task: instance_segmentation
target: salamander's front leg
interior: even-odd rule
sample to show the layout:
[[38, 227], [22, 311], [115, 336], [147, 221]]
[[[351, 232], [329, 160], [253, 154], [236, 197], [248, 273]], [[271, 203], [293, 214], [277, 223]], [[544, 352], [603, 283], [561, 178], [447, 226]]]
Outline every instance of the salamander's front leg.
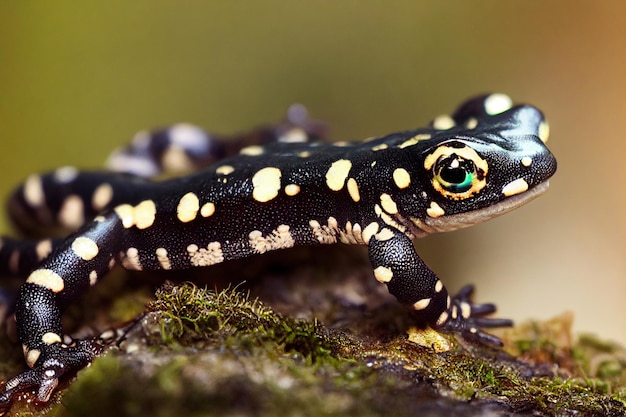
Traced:
[[443, 284], [416, 253], [412, 242], [408, 237], [397, 230], [386, 227], [369, 240], [369, 257], [377, 280], [387, 284], [390, 292], [402, 303], [410, 306], [415, 313], [416, 319], [421, 326], [427, 325], [441, 331], [457, 333], [469, 340], [474, 340], [490, 345], [502, 345], [501, 341], [493, 335], [483, 332], [481, 328], [512, 326], [512, 321], [504, 319], [490, 319], [483, 316], [493, 313], [495, 309], [494, 304], [470, 304], [469, 297], [472, 290], [471, 286], [464, 287], [457, 296], [451, 298]]
[[121, 221], [114, 212], [106, 217], [99, 217], [77, 233], [68, 237], [47, 259], [39, 268], [33, 271], [21, 288], [16, 308], [16, 318], [19, 337], [22, 344], [26, 361], [31, 369], [9, 380], [6, 384], [4, 392], [0, 396], [0, 403], [10, 401], [14, 393], [33, 387], [37, 388], [37, 399], [43, 402], [47, 401], [57, 385], [59, 378], [66, 373], [78, 370], [88, 364], [102, 349], [98, 343], [86, 340], [77, 341], [69, 345], [64, 343], [61, 321], [62, 310], [71, 302], [81, 295], [114, 265], [114, 254], [118, 252], [124, 231]]

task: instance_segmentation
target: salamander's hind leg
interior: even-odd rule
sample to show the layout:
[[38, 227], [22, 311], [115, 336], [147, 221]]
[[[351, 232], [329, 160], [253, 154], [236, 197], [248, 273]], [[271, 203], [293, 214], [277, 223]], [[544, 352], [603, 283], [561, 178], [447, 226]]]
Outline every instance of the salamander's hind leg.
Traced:
[[400, 302], [409, 306], [413, 310], [417, 323], [422, 326], [429, 326], [441, 331], [459, 334], [468, 340], [473, 340], [488, 345], [501, 346], [501, 342], [498, 338], [483, 331], [484, 328], [511, 326], [513, 321], [502, 319], [492, 319], [483, 317], [495, 311], [495, 306], [491, 304], [476, 305], [469, 302], [469, 296], [472, 290], [471, 286], [466, 287], [456, 296], [451, 298], [443, 284], [416, 253], [411, 240], [403, 233], [389, 227], [385, 227], [378, 233], [373, 235], [369, 241], [369, 257], [377, 280], [388, 285], [389, 290]]
[[37, 399], [44, 402], [48, 400], [62, 375], [79, 369], [87, 365], [103, 348], [95, 341], [83, 340], [67, 345], [64, 341], [61, 319], [62, 310], [96, 283], [100, 277], [104, 276], [115, 263], [115, 258], [119, 251], [125, 235], [125, 230], [120, 219], [114, 211], [106, 216], [101, 216], [63, 241], [41, 265], [30, 274], [26, 282], [21, 287], [15, 312], [17, 323], [18, 336], [22, 344], [26, 361], [31, 369], [9, 380], [0, 396], [0, 403], [10, 401], [14, 393], [32, 387], [37, 387]]
[[150, 132], [144, 131], [137, 133], [130, 144], [113, 152], [107, 162], [107, 167], [112, 171], [132, 174], [142, 177], [151, 177], [164, 173], [180, 173], [200, 170], [225, 157], [238, 154], [241, 149], [248, 146], [263, 145], [274, 142], [306, 142], [322, 139], [328, 134], [325, 123], [309, 118], [306, 108], [296, 104], [289, 107], [284, 121], [278, 124], [265, 126], [240, 135], [226, 137], [212, 134], [190, 124], [180, 124]]

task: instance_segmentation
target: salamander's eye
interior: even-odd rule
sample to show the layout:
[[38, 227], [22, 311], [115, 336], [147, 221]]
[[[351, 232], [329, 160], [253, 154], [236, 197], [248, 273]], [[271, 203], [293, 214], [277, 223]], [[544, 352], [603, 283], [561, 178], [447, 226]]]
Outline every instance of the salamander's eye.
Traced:
[[478, 193], [486, 186], [488, 163], [474, 149], [462, 142], [451, 141], [436, 148], [424, 158], [424, 167], [429, 173], [433, 188], [443, 196], [453, 200], [461, 200], [472, 197]]
[[438, 182], [444, 190], [454, 193], [464, 193], [470, 189], [477, 175], [475, 164], [470, 160], [466, 160], [455, 154], [448, 156], [443, 156], [435, 163], [434, 172], [434, 180]]

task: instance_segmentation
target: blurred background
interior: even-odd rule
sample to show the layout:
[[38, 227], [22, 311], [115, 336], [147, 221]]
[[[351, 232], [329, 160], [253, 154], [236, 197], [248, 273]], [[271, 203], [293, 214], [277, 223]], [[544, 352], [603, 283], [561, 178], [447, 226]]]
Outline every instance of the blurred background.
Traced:
[[[453, 292], [468, 282], [477, 283], [477, 300], [497, 302], [500, 317], [546, 319], [568, 310], [575, 312], [575, 329], [626, 343], [626, 201], [626, 145], [626, 2], [620, 0], [595, 2], [568, 0], [535, 2], [461, 1], [269, 1], [229, 2], [207, 1], [111, 1], [103, 2], [1, 2], [0, 7], [0, 195], [5, 196], [30, 173], [67, 165], [100, 167], [112, 149], [128, 142], [137, 130], [185, 121], [195, 123], [215, 132], [235, 132], [280, 119], [289, 103], [304, 102], [314, 117], [328, 121], [336, 140], [353, 140], [421, 126], [436, 115], [453, 110], [463, 99], [478, 93], [494, 91], [509, 93], [516, 101], [535, 104], [547, 114], [551, 127], [550, 145], [560, 164], [548, 194], [515, 212], [476, 227], [417, 241], [419, 252]], [[11, 233], [5, 215], [0, 221], [1, 234]]]

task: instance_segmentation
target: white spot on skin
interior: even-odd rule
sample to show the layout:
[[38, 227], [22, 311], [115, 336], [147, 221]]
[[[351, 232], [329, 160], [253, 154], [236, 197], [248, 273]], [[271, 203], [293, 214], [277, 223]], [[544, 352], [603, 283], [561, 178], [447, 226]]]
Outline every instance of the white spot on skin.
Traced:
[[309, 151], [302, 151], [298, 153], [297, 156], [301, 158], [306, 158], [310, 156], [311, 154], [311, 152]]
[[97, 272], [94, 270], [92, 270], [89, 275], [90, 286], [94, 286], [97, 282], [98, 276]]
[[161, 157], [161, 163], [163, 167], [163, 171], [168, 172], [183, 172], [189, 170], [193, 167], [193, 161], [189, 157], [186, 152], [184, 148], [179, 145], [173, 144], [166, 150]]
[[51, 253], [52, 249], [52, 242], [50, 239], [46, 239], [39, 242], [36, 246], [37, 259], [40, 261], [44, 259]]
[[338, 191], [342, 189], [347, 178], [350, 170], [352, 166], [352, 162], [345, 159], [334, 161], [331, 166], [328, 170], [325, 177], [327, 186], [334, 191]]
[[350, 196], [354, 202], [359, 202], [360, 200], [360, 195], [358, 185], [355, 179], [353, 178], [349, 178], [347, 182], [347, 189]]
[[83, 201], [78, 195], [69, 195], [64, 201], [59, 211], [58, 217], [59, 223], [68, 228], [75, 229], [84, 224]]
[[211, 202], [207, 202], [201, 207], [200, 212], [201, 216], [206, 218], [212, 216], [215, 212], [215, 204]]
[[298, 194], [300, 191], [300, 186], [299, 186], [296, 184], [288, 184], [285, 188], [284, 190], [286, 195], [290, 196], [294, 196]]
[[434, 128], [438, 130], [448, 130], [454, 127], [455, 125], [455, 121], [448, 115], [440, 115], [434, 119], [432, 123]]
[[143, 268], [140, 261], [138, 249], [133, 247], [128, 248], [125, 254], [122, 254], [122, 266], [127, 269], [132, 270], [142, 270]]
[[219, 174], [224, 175], [228, 175], [233, 172], [235, 170], [233, 166], [229, 165], [222, 165], [216, 169], [216, 173]]
[[532, 158], [527, 156], [521, 159], [521, 164], [526, 167], [527, 167], [531, 166], [532, 162]]
[[407, 188], [410, 184], [411, 180], [410, 175], [404, 168], [398, 168], [394, 170], [393, 174], [393, 178], [394, 182], [399, 189], [403, 189]]
[[177, 217], [181, 222], [186, 223], [194, 220], [200, 208], [199, 205], [199, 199], [197, 195], [193, 192], [189, 192], [181, 198], [177, 207]]
[[393, 200], [389, 194], [383, 193], [380, 197], [381, 205], [382, 207], [387, 213], [392, 214], [396, 214], [398, 213], [398, 209], [396, 204]]
[[513, 104], [511, 98], [504, 94], [495, 93], [497, 94], [492, 94], [485, 99], [484, 104], [484, 108], [486, 113], [491, 116], [503, 113], [511, 108]]
[[519, 194], [528, 190], [528, 184], [523, 178], [519, 178], [509, 183], [503, 187], [502, 191], [503, 195], [507, 197]]
[[281, 176], [282, 174], [279, 168], [273, 167], [266, 167], [256, 172], [252, 178], [253, 190], [252, 195], [255, 200], [261, 202], [266, 202], [271, 200], [278, 196], [278, 193], [281, 187]]
[[124, 204], [114, 208], [114, 210], [118, 216], [121, 220], [124, 228], [131, 228], [134, 224], [134, 207], [129, 204]]
[[47, 345], [51, 345], [55, 343], [60, 343], [62, 342], [62, 338], [57, 334], [52, 332], [46, 332], [42, 337], [42, 341]]
[[26, 282], [38, 285], [46, 288], [50, 290], [55, 293], [63, 291], [64, 287], [64, 283], [63, 278], [53, 271], [49, 269], [37, 269], [30, 274], [26, 281]]
[[426, 211], [428, 216], [432, 217], [433, 218], [437, 218], [442, 216], [446, 213], [445, 212], [436, 202], [432, 201], [429, 208]]
[[386, 283], [390, 282], [393, 277], [393, 271], [389, 268], [384, 266], [380, 266], [376, 268], [373, 270], [375, 278], [382, 283]]
[[39, 175], [33, 174], [28, 177], [24, 183], [23, 194], [25, 201], [32, 207], [37, 207], [41, 206], [45, 204], [45, 195], [43, 189], [42, 180]]
[[92, 196], [92, 206], [95, 211], [102, 211], [111, 201], [113, 197], [113, 188], [109, 183], [104, 183], [97, 187]]
[[415, 145], [421, 141], [431, 139], [432, 136], [429, 134], [423, 133], [415, 136], [403, 142], [403, 143], [398, 146], [401, 149], [403, 149], [410, 146], [414, 146]]
[[70, 183], [71, 181], [75, 180], [79, 173], [78, 169], [74, 167], [70, 166], [66, 166], [57, 169], [54, 173], [54, 181], [64, 184]]
[[264, 238], [261, 232], [257, 230], [254, 231], [249, 234], [249, 243], [252, 249], [257, 253], [264, 253], [268, 251], [293, 247], [295, 242], [290, 232], [290, 227], [284, 224], [279, 226]]
[[170, 270], [171, 268], [171, 262], [168, 256], [168, 251], [164, 248], [161, 247], [156, 249], [155, 253], [157, 257], [157, 259], [161, 267], [165, 270]]
[[75, 254], [83, 260], [85, 261], [89, 261], [95, 258], [99, 252], [98, 245], [92, 239], [85, 237], [78, 237], [72, 243], [71, 247]]
[[426, 308], [427, 308], [431, 301], [431, 298], [424, 298], [426, 299], [422, 299], [413, 304], [413, 309], [418, 310], [422, 310]]
[[190, 263], [194, 266], [208, 266], [223, 262], [224, 258], [220, 242], [210, 242], [206, 248], [200, 248], [195, 244], [191, 244], [186, 248], [190, 258]]
[[462, 317], [466, 319], [470, 317], [471, 315], [471, 305], [466, 302], [462, 302], [460, 308], [461, 306], [461, 313]]
[[242, 155], [253, 156], [258, 156], [264, 153], [264, 151], [263, 147], [254, 145], [255, 146], [249, 146], [241, 149], [239, 153]]
[[30, 350], [26, 349], [25, 360], [27, 364], [32, 369], [39, 358], [41, 353], [39, 349], [34, 349]]
[[441, 292], [444, 286], [441, 280], [437, 280], [437, 281], [434, 288], [435, 292], [437, 293]]
[[384, 143], [375, 146], [371, 148], [373, 152], [374, 151], [377, 151], [385, 149], [389, 148], [388, 147], [388, 145]]
[[301, 128], [296, 127], [289, 130], [282, 135], [278, 138], [278, 142], [289, 143], [303, 143], [308, 141], [308, 137], [305, 131]]

